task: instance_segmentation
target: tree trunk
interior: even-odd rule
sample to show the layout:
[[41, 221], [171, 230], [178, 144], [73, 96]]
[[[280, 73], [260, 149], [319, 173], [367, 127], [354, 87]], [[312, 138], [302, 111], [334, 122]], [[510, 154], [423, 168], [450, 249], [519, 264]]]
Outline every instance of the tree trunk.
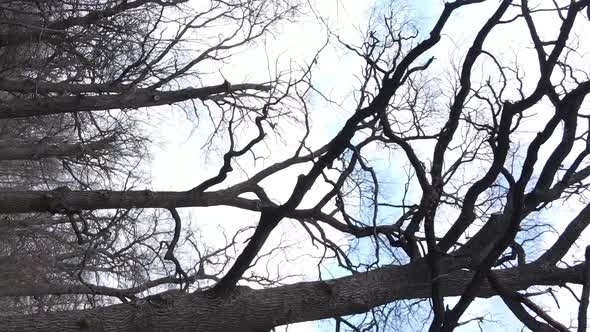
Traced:
[[124, 94], [92, 96], [83, 96], [41, 97], [29, 100], [19, 99], [12, 100], [8, 103], [0, 106], [0, 119], [30, 117], [54, 114], [69, 113], [83, 111], [93, 111], [117, 109], [130, 109], [171, 104], [187, 100], [196, 99], [205, 100], [216, 94], [226, 93], [252, 89], [266, 91], [270, 89], [268, 85], [256, 84], [241, 84], [231, 85], [226, 82], [219, 85], [199, 88], [189, 88], [173, 91], [160, 91], [148, 89], [139, 89], [135, 91], [128, 91]]
[[71, 191], [64, 186], [50, 191], [8, 191], [0, 192], [0, 213], [21, 213], [42, 212], [61, 213], [87, 210], [106, 209], [153, 208], [222, 206], [233, 206], [255, 211], [260, 210], [260, 203], [254, 200], [238, 197], [231, 192], [222, 191], [198, 193], [193, 191], [169, 192], [156, 192], [148, 190], [122, 191], [99, 190], [95, 191]]
[[[0, 331], [101, 331], [105, 332], [118, 331], [226, 331], [269, 331], [272, 327], [289, 323], [317, 320], [364, 312], [374, 307], [397, 300], [429, 297], [431, 290], [427, 262], [423, 259], [405, 266], [388, 266], [369, 272], [327, 281], [305, 282], [267, 289], [255, 290], [245, 287], [238, 287], [224, 297], [214, 297], [211, 293], [201, 292], [177, 297], [154, 296], [128, 303], [86, 310], [45, 313], [28, 316], [10, 316], [0, 317]], [[497, 278], [508, 289], [521, 290], [533, 285], [546, 285], [568, 282], [583, 283], [583, 264], [565, 269], [544, 267], [538, 264], [530, 264], [521, 267], [498, 271]], [[456, 269], [441, 278], [441, 291], [443, 296], [460, 296], [473, 276], [471, 271], [457, 270], [457, 258], [445, 257], [443, 267]], [[486, 297], [494, 295], [494, 290], [484, 282], [477, 296]]]

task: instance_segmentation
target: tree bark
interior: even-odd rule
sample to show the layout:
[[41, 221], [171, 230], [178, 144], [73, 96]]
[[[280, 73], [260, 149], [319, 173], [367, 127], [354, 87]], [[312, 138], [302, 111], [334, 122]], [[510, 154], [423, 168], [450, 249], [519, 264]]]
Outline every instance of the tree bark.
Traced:
[[78, 83], [56, 82], [37, 81], [28, 79], [24, 80], [17, 80], [4, 78], [0, 78], [0, 90], [8, 92], [27, 93], [39, 94], [43, 95], [52, 93], [65, 94], [101, 93], [123, 93], [131, 88], [131, 86], [126, 84], [93, 83]]
[[202, 193], [191, 191], [184, 191], [176, 192], [172, 191], [158, 192], [148, 190], [122, 191], [99, 190], [95, 191], [71, 191], [64, 187], [49, 191], [10, 191], [0, 192], [0, 213], [17, 213], [48, 212], [52, 213], [71, 212], [86, 210], [129, 208], [170, 208], [220, 206], [233, 206], [255, 211], [260, 210], [260, 202], [253, 200], [239, 197], [235, 197], [233, 193], [222, 190], [214, 192], [206, 192]]
[[[24, 316], [10, 316], [0, 317], [0, 331], [148, 331], [252, 331], [267, 331], [275, 326], [298, 322], [322, 319], [364, 312], [374, 307], [398, 300], [407, 299], [426, 298], [431, 295], [429, 269], [424, 259], [405, 266], [388, 266], [372, 271], [327, 281], [305, 282], [267, 289], [255, 290], [245, 287], [238, 287], [224, 297], [214, 297], [212, 293], [202, 292], [166, 299], [155, 298], [88, 310], [55, 312]], [[521, 267], [498, 271], [495, 276], [507, 289], [521, 290], [533, 285], [548, 285], [566, 282], [583, 283], [583, 264], [565, 269], [551, 268], [538, 264], [530, 264]], [[441, 277], [441, 291], [444, 296], [460, 296], [473, 276], [473, 271], [456, 270]], [[487, 282], [482, 284], [477, 296], [488, 297], [496, 294]], [[456, 258], [445, 257], [443, 267], [457, 269]]]
[[271, 87], [261, 84], [250, 84], [246, 83], [233, 85], [223, 83], [219, 85], [197, 88], [189, 88], [173, 91], [161, 91], [149, 89], [140, 89], [121, 94], [93, 96], [83, 96], [44, 97], [28, 100], [16, 99], [0, 106], [0, 119], [29, 117], [85, 111], [94, 111], [116, 109], [130, 109], [171, 104], [192, 99], [198, 99], [205, 100], [216, 94], [235, 92], [251, 89], [263, 91], [268, 91]]

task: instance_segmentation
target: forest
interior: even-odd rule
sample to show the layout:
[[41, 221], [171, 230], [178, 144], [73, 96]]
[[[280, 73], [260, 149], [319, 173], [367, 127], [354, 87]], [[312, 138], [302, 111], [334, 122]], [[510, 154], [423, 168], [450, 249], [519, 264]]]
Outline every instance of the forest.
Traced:
[[254, 332], [298, 330], [323, 331], [451, 331], [492, 330], [505, 319], [488, 312], [492, 308], [509, 318], [503, 330], [587, 331], [590, 290], [590, 200], [590, 105], [586, 99], [590, 89], [589, 0], [529, 0], [368, 1], [360, 25], [345, 15], [349, 0], [0, 0], [0, 331], [236, 331]]

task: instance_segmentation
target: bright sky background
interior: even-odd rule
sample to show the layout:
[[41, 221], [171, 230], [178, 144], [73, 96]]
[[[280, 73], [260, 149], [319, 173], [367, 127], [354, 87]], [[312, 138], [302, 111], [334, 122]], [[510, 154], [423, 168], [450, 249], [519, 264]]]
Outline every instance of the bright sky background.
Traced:
[[[218, 171], [218, 158], [213, 154], [206, 158], [201, 148], [210, 127], [206, 116], [202, 117], [197, 126], [186, 119], [184, 113], [164, 108], [156, 116], [152, 115], [153, 131], [160, 144], [154, 148], [152, 166], [152, 188], [158, 190], [187, 190]], [[279, 60], [278, 67], [285, 68], [291, 63], [307, 64], [326, 40], [328, 33], [313, 15], [306, 15], [293, 24], [283, 24], [276, 30], [275, 38], [270, 37], [263, 43], [234, 57], [230, 64], [221, 68], [221, 73], [232, 83], [262, 81], [269, 78], [266, 57]], [[361, 60], [340, 47], [331, 46], [323, 52], [313, 73], [314, 81], [326, 96], [339, 103], [339, 107], [316, 97], [311, 102], [313, 126], [311, 143], [317, 146], [326, 142], [337, 132], [346, 118], [354, 109], [353, 91], [358, 85], [354, 75], [360, 72]], [[430, 54], [436, 55], [435, 70], [445, 71], [449, 62], [464, 54], [463, 50], [470, 46], [473, 36], [499, 1], [488, 1], [488, 4], [472, 6], [455, 14], [445, 29], [443, 40]], [[365, 31], [372, 1], [338, 0], [316, 0], [313, 5], [315, 12], [329, 22], [332, 31], [348, 42], [356, 45]], [[181, 213], [202, 233], [204, 238], [219, 238], [222, 229], [232, 230], [256, 222], [256, 214], [224, 207], [201, 209], [182, 209]], [[304, 254], [315, 253], [307, 236], [301, 232], [301, 228], [290, 222], [283, 222], [273, 234], [273, 239], [263, 248], [269, 248], [281, 235], [288, 234], [288, 240], [297, 245], [288, 254], [290, 258], [300, 257], [295, 263], [281, 264], [281, 273], [306, 273], [303, 279], [314, 280], [318, 277], [314, 259], [305, 259]], [[501, 300], [494, 298], [489, 300], [479, 300], [469, 308], [463, 319], [488, 313], [486, 317], [493, 321], [484, 325], [485, 331], [517, 331], [522, 326], [505, 307]], [[424, 0], [404, 3], [418, 27], [424, 32], [428, 31], [442, 9], [441, 0]], [[510, 46], [518, 46], [523, 39], [528, 42], [526, 30], [497, 28], [489, 39], [486, 48], [503, 48], [507, 56], [511, 55]], [[544, 303], [549, 308], [552, 315], [566, 325], [576, 319], [577, 305], [567, 293], [560, 292], [562, 309], [558, 311], [549, 297]], [[268, 157], [268, 164], [283, 157], [276, 150], [280, 143], [286, 145], [283, 150], [291, 154], [302, 134], [290, 131], [285, 137], [289, 141], [269, 144], [273, 152]], [[309, 322], [290, 326], [289, 331], [330, 331], [328, 323]], [[567, 205], [560, 209], [556, 226], [559, 230], [571, 219], [563, 217], [575, 215], [579, 207]], [[390, 161], [384, 159], [381, 165], [374, 166], [390, 170], [393, 181], [397, 178], [403, 184], [403, 171]], [[292, 182], [286, 182], [276, 187], [270, 197], [285, 197], [292, 188]], [[476, 323], [457, 329], [461, 331], [480, 331]], [[244, 161], [243, 167], [261, 167], [265, 165], [251, 165], [249, 161]], [[551, 29], [552, 24], [549, 20], [542, 28]], [[519, 48], [523, 56], [531, 56], [526, 51]], [[286, 181], [293, 181], [294, 176], [286, 176]], [[534, 74], [536, 68], [524, 69]], [[232, 176], [240, 176], [237, 170]], [[453, 304], [451, 300], [446, 300], [449, 305]]]

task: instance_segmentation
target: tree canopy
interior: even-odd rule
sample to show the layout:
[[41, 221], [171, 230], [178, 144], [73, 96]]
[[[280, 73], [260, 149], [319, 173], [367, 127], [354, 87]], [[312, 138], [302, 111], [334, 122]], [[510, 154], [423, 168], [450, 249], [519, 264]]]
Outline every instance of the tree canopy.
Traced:
[[[309, 1], [287, 0], [99, 0], [0, 0], [0, 331], [269, 331], [286, 324], [324, 320], [336, 331], [410, 330], [451, 331], [485, 323], [490, 317], [465, 313], [484, 298], [497, 297], [522, 326], [534, 331], [586, 331], [590, 282], [590, 244], [585, 230], [589, 223], [590, 131], [588, 44], [582, 34], [589, 29], [590, 1], [458, 0], [443, 3], [431, 19], [420, 20], [412, 6], [400, 1], [377, 1], [357, 41], [344, 36]], [[160, 139], [180, 134], [172, 131], [153, 136], [161, 114], [174, 114], [190, 125], [201, 146], [193, 146], [200, 162], [187, 166], [183, 190], [152, 187], [152, 160]], [[303, 60], [282, 61], [296, 50], [277, 55], [271, 51], [281, 40], [281, 30], [313, 19], [327, 40]], [[355, 73], [345, 103], [326, 92], [343, 85], [315, 79], [335, 49], [356, 61], [338, 70]], [[570, 322], [556, 317], [547, 301], [552, 298], [573, 318]], [[451, 32], [459, 24], [465, 41], [454, 41]], [[247, 73], [263, 63], [267, 73]], [[243, 56], [252, 67], [234, 65]], [[478, 10], [475, 20], [461, 16]], [[314, 270], [297, 271], [300, 266], [314, 266]]]

